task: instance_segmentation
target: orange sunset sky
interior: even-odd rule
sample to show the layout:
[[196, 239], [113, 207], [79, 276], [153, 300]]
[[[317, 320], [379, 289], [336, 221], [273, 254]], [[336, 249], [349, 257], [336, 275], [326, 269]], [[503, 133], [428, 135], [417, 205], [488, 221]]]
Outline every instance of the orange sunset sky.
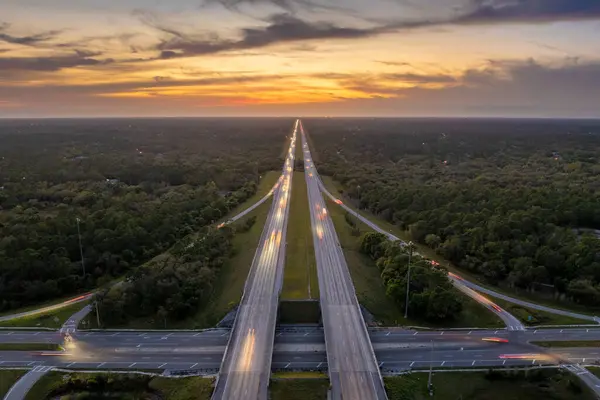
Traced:
[[475, 116], [600, 117], [600, 0], [257, 0], [118, 0], [2, 0], [0, 7], [0, 117], [139, 116], [303, 115], [332, 116]]

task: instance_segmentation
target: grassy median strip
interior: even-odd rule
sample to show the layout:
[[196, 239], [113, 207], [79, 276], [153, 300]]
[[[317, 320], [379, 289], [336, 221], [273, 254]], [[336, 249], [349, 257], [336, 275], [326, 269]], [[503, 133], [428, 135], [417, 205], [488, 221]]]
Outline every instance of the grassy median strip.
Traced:
[[596, 340], [584, 340], [580, 341], [533, 341], [529, 343], [542, 347], [551, 348], [556, 348], [561, 347], [565, 348], [578, 347], [600, 347], [600, 341]]
[[85, 302], [79, 302], [62, 308], [44, 313], [37, 314], [30, 316], [0, 322], [0, 327], [36, 327], [59, 328], [75, 313], [85, 307], [87, 303]]
[[[326, 203], [331, 216], [351, 274], [359, 302], [372, 313], [376, 320], [382, 325], [415, 325], [435, 327], [438, 325], [422, 321], [414, 318], [404, 319], [404, 311], [388, 296], [379, 271], [374, 261], [359, 251], [361, 236], [365, 233], [372, 231], [369, 227], [354, 218], [355, 227], [350, 226], [346, 220], [344, 210], [327, 198]], [[503, 327], [501, 320], [485, 308], [470, 298], [461, 294], [457, 290], [457, 296], [463, 296], [464, 301], [462, 314], [456, 320], [440, 324], [446, 327]]]
[[62, 350], [62, 347], [60, 345], [52, 343], [0, 343], [0, 351], [55, 351]]
[[53, 371], [45, 375], [34, 385], [25, 398], [27, 400], [37, 400], [51, 398], [91, 398], [137, 399], [188, 400], [209, 400], [213, 390], [214, 379], [210, 378], [196, 377], [179, 378], [175, 379], [137, 374], [89, 373], [68, 373]]
[[305, 180], [304, 172], [294, 171], [291, 196], [287, 234], [286, 238], [287, 242], [282, 299], [303, 299], [318, 298], [318, 280], [316, 272], [316, 264], [311, 227], [310, 211], [308, 202], [307, 187]]
[[3, 398], [13, 385], [24, 375], [29, 371], [25, 370], [19, 370], [7, 369], [5, 370], [0, 370], [0, 399]]
[[311, 378], [278, 378], [272, 379], [269, 388], [271, 400], [326, 400], [329, 387], [329, 380], [310, 377]]
[[567, 372], [556, 369], [538, 369], [527, 371], [456, 372], [442, 372], [434, 374], [433, 378], [434, 396], [430, 397], [427, 387], [428, 373], [416, 373], [395, 377], [386, 377], [384, 380], [389, 400], [423, 400], [427, 399], [444, 400], [469, 399], [486, 400], [524, 399], [583, 400], [591, 400], [596, 397], [581, 383], [577, 377]]

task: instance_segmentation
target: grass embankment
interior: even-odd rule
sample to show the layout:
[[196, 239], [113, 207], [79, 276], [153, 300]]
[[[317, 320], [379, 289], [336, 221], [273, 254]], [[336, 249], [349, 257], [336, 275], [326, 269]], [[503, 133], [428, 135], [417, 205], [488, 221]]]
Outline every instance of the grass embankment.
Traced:
[[316, 264], [311, 226], [310, 212], [304, 172], [294, 171], [293, 176], [288, 225], [286, 240], [287, 240], [285, 269], [284, 278], [281, 299], [311, 299], [319, 297]]
[[289, 379], [284, 378], [282, 379], [272, 379], [269, 387], [271, 400], [326, 400], [329, 387], [329, 380], [316, 378], [298, 379], [291, 378]]
[[417, 373], [395, 377], [386, 377], [384, 380], [389, 400], [423, 400], [427, 399], [444, 400], [468, 399], [487, 400], [503, 400], [507, 399], [516, 400], [542, 399], [565, 400], [575, 399], [582, 400], [591, 400], [596, 397], [573, 375], [567, 372], [554, 369], [545, 369], [541, 370], [504, 372], [450, 372], [436, 373], [433, 378], [434, 394], [431, 398], [427, 389], [428, 373]]
[[560, 347], [564, 348], [579, 347], [600, 347], [600, 341], [596, 340], [584, 340], [580, 341], [532, 341], [528, 343], [542, 347], [551, 348], [556, 348]]
[[[522, 300], [550, 307], [567, 311], [571, 311], [586, 315], [600, 315], [600, 309], [594, 312], [590, 308], [572, 303], [568, 303], [543, 296], [538, 295], [525, 291], [517, 291], [490, 285], [482, 281], [481, 277], [459, 268], [455, 265], [435, 252], [434, 250], [424, 245], [419, 244], [415, 244], [415, 248], [420, 254], [429, 259], [435, 260], [452, 272], [456, 273], [468, 280], [476, 283], [493, 291]], [[340, 183], [327, 176], [321, 176], [322, 181], [332, 195], [344, 200], [344, 204], [379, 226], [381, 228], [390, 232], [399, 238], [405, 241], [411, 241], [410, 233], [401, 229], [397, 226], [384, 220], [376, 215], [366, 210], [359, 210], [341, 193], [342, 187]]]
[[583, 320], [567, 316], [555, 314], [528, 308], [527, 307], [512, 303], [494, 297], [488, 296], [488, 298], [523, 322], [526, 326], [551, 325], [570, 325], [593, 324], [593, 321]]
[[136, 374], [120, 374], [100, 373], [96, 374], [76, 373], [67, 373], [52, 371], [45, 375], [34, 385], [25, 398], [27, 400], [38, 400], [50, 398], [61, 398], [67, 395], [77, 398], [106, 398], [139, 399], [184, 400], [209, 400], [213, 390], [213, 379], [197, 377], [179, 378], [173, 378], [155, 377]]
[[72, 315], [86, 306], [87, 302], [79, 302], [59, 309], [16, 319], [0, 322], [0, 327], [37, 327], [60, 328]]
[[0, 351], [55, 351], [62, 350], [62, 347], [60, 345], [53, 343], [0, 343]]
[[231, 211], [225, 217], [220, 220], [221, 223], [228, 220], [232, 217], [238, 214], [254, 204], [264, 197], [272, 188], [275, 184], [281, 175], [281, 171], [266, 171], [262, 176], [258, 185], [256, 193], [251, 197], [247, 200], [236, 207]]
[[29, 371], [25, 370], [11, 370], [5, 369], [7, 370], [0, 370], [0, 398], [3, 398], [13, 385], [24, 375]]
[[[414, 325], [435, 327], [438, 325], [425, 322], [415, 318], [410, 318], [410, 309], [408, 320], [404, 319], [404, 311], [390, 298], [386, 294], [386, 289], [381, 278], [379, 270], [371, 258], [359, 252], [361, 235], [372, 230], [360, 221], [355, 220], [358, 230], [353, 230], [345, 219], [345, 211], [327, 198], [327, 206], [334, 223], [354, 284], [359, 302], [371, 312], [380, 324], [387, 325]], [[464, 300], [463, 312], [456, 320], [441, 324], [438, 326], [451, 327], [503, 327], [502, 322], [491, 312], [468, 297], [463, 296]], [[457, 291], [457, 296], [463, 295]]]

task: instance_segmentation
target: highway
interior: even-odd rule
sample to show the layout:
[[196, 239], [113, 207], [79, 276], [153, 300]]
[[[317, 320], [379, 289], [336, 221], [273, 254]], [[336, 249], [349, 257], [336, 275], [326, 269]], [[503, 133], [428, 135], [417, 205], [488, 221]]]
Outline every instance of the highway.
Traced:
[[282, 285], [284, 263], [285, 259], [286, 233], [292, 182], [291, 178], [294, 165], [296, 134], [300, 122], [296, 121], [282, 175], [278, 184], [273, 193], [274, 198], [245, 286], [243, 295], [225, 353], [213, 397], [214, 400], [227, 399], [266, 399], [268, 394], [268, 386], [270, 378], [271, 362], [280, 290]]
[[[599, 340], [600, 329], [552, 329], [521, 332], [502, 330], [445, 331], [429, 332], [393, 329], [375, 329], [369, 332], [379, 367], [389, 373], [432, 365], [436, 367], [499, 366], [578, 363], [591, 364], [600, 360], [600, 348], [566, 348], [542, 349], [527, 343], [533, 340]], [[170, 333], [148, 332], [92, 332], [76, 334], [76, 344], [65, 352], [45, 351], [0, 351], [0, 367], [25, 367], [48, 366], [97, 369], [123, 368], [127, 369], [154, 368], [177, 370], [195, 370], [200, 373], [217, 374], [230, 335], [228, 329], [193, 333], [175, 332]], [[324, 330], [307, 328], [292, 332], [278, 330], [275, 336], [272, 359], [272, 369], [294, 369], [325, 370], [328, 366], [328, 356], [325, 351]], [[44, 332], [5, 332], [0, 337], [0, 343], [55, 343], [60, 341], [61, 334]], [[508, 343], [487, 342], [484, 338], [507, 339]]]
[[308, 189], [308, 196], [320, 294], [320, 304], [323, 320], [328, 369], [331, 386], [331, 399], [364, 400], [387, 399], [387, 397], [374, 352], [356, 296], [353, 283], [331, 219], [327, 212], [323, 198], [320, 192], [318, 174], [312, 162], [302, 123], [300, 123], [304, 158], [305, 176]]

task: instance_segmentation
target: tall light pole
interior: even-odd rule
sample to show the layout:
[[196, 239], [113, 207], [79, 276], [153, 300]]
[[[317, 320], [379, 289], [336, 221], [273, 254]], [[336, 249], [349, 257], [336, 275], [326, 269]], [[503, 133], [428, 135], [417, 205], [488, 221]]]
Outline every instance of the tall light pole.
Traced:
[[76, 217], [77, 227], [79, 243], [80, 252], [81, 262], [83, 271], [83, 275], [85, 279], [86, 270], [85, 272], [85, 265], [84, 261], [82, 243], [80, 229], [80, 218], [78, 217]]
[[411, 261], [412, 258], [413, 244], [411, 240], [408, 244], [409, 248], [409, 257], [408, 261], [407, 280], [406, 295], [405, 308], [405, 314], [404, 316], [405, 320], [408, 316], [409, 296], [410, 281]]
[[435, 341], [431, 340], [431, 349], [430, 364], [430, 368], [428, 382], [428, 389], [430, 393], [431, 396], [432, 394], [432, 389], [433, 391], [432, 382], [432, 370], [433, 362], [434, 346], [434, 342]]

